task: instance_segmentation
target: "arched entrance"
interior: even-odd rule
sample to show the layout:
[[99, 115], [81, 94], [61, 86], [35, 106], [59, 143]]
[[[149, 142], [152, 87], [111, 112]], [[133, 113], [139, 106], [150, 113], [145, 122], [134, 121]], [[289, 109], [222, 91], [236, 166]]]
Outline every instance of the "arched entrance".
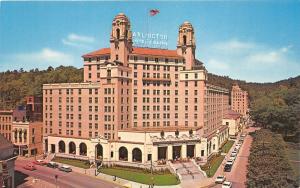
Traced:
[[61, 142], [60, 140], [58, 146], [59, 144], [59, 153], [65, 153], [65, 142], [61, 140]]
[[80, 143], [79, 147], [80, 153], [80, 155], [87, 156], [87, 147], [85, 143]]
[[76, 154], [76, 146], [74, 142], [70, 142], [69, 145], [69, 154]]
[[126, 161], [128, 161], [128, 152], [127, 148], [122, 146], [122, 147], [119, 148], [119, 160]]
[[135, 162], [142, 162], [142, 153], [140, 149], [138, 148], [134, 148], [132, 151], [132, 161]]
[[103, 158], [103, 148], [101, 144], [97, 144], [95, 147], [96, 154], [96, 158], [98, 159]]

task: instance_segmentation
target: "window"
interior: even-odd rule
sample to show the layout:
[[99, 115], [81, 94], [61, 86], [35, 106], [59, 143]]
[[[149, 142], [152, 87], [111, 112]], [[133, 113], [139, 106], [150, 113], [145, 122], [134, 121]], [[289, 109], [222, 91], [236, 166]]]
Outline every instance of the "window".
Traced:
[[135, 62], [139, 59], [138, 58], [137, 56], [134, 56], [134, 60]]
[[187, 41], [187, 38], [185, 34], [183, 37], [183, 45], [186, 45]]
[[157, 58], [155, 58], [155, 62], [158, 62], [160, 60]]
[[148, 57], [145, 57], [145, 62], [148, 62]]
[[117, 27], [116, 32], [117, 39], [120, 39], [120, 29], [118, 28]]

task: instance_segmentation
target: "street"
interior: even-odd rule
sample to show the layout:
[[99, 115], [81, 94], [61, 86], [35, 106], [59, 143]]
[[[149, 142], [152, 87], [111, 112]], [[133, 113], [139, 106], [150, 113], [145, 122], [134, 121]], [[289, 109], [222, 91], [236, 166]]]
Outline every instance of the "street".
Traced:
[[[250, 153], [250, 149], [252, 141], [252, 137], [251, 136], [247, 134], [247, 135], [244, 140], [244, 141], [235, 161], [233, 166], [231, 170], [231, 172], [224, 172], [224, 174], [226, 178], [226, 180], [232, 182], [232, 187], [235, 188], [242, 188], [246, 187], [245, 184], [246, 180], [247, 170], [248, 158]], [[249, 127], [251, 128], [246, 129], [247, 133], [255, 131], [258, 128], [253, 127]], [[213, 187], [215, 188], [219, 188], [223, 186], [220, 185], [217, 185]]]
[[[16, 160], [16, 163], [15, 170], [38, 179], [40, 179], [55, 185], [57, 185], [57, 187], [66, 188], [72, 187], [73, 188], [99, 187], [100, 188], [114, 188], [119, 187], [118, 185], [96, 178], [91, 177], [83, 174], [76, 173], [76, 172], [67, 173], [57, 170], [59, 169], [54, 169], [43, 166], [35, 165], [37, 169], [37, 170], [33, 171], [25, 170], [23, 167], [28, 163], [27, 159], [26, 161], [20, 160]], [[58, 176], [57, 181], [55, 179], [55, 175], [57, 175]]]

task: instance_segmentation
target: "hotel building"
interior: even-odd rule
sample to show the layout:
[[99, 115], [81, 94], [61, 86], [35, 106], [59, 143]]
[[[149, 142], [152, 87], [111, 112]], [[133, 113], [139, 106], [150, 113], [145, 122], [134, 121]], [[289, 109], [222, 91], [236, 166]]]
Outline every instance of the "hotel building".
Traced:
[[237, 85], [233, 85], [232, 87], [231, 94], [231, 109], [236, 112], [241, 114], [242, 116], [246, 117], [249, 110], [248, 97], [248, 92], [243, 90]]
[[113, 161], [118, 162], [122, 161], [146, 163], [150, 160], [156, 161], [191, 157], [199, 157], [205, 160], [213, 153], [215, 153], [228, 137], [228, 126], [222, 124], [223, 118], [229, 109], [229, 90], [208, 84], [207, 71], [202, 62], [195, 58], [195, 52], [196, 46], [193, 26], [188, 22], [184, 22], [179, 28], [176, 50], [134, 47], [130, 21], [124, 14], [120, 13], [113, 19], [110, 40], [110, 47], [101, 49], [82, 56], [84, 63], [84, 83], [43, 84], [43, 115], [45, 152], [56, 153], [56, 156], [75, 157], [92, 160], [96, 157], [101, 157], [105, 161]]

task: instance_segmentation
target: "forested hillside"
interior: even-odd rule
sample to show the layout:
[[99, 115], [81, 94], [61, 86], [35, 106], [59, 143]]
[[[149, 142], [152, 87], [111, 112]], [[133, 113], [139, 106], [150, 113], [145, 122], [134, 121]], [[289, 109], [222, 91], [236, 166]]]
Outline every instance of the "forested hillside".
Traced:
[[33, 69], [27, 72], [22, 69], [13, 71], [8, 71], [0, 73], [0, 109], [9, 109], [13, 108], [18, 104], [22, 103], [25, 96], [32, 95], [42, 96], [42, 84], [51, 83], [77, 82], [82, 82], [83, 78], [83, 73], [82, 69], [78, 69], [74, 67], [67, 67], [61, 66], [54, 69], [54, 68], [50, 67], [46, 70]]

